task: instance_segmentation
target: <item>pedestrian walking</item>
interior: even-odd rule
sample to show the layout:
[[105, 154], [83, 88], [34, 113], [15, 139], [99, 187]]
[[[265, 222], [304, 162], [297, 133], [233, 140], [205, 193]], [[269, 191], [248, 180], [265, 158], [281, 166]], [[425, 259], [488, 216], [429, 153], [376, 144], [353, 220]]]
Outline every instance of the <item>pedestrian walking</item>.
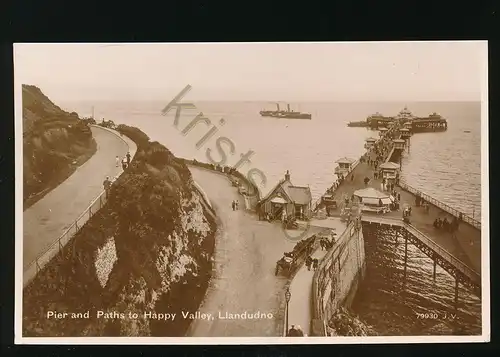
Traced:
[[125, 170], [126, 170], [127, 166], [127, 162], [125, 156], [122, 160], [122, 169]]
[[235, 211], [236, 205], [235, 201], [233, 199], [231, 206], [232, 204], [232, 210]]
[[107, 176], [103, 183], [103, 186], [106, 193], [106, 197], [107, 199], [111, 186], [112, 182], [110, 180], [109, 176]]
[[127, 162], [127, 166], [129, 166], [131, 161], [131, 156], [130, 152], [127, 152], [126, 156]]
[[317, 258], [316, 258], [314, 259], [313, 260], [313, 270], [316, 271], [318, 267], [319, 262]]
[[239, 200], [237, 200], [235, 204], [236, 204], [236, 210], [240, 209], [239, 208]]
[[120, 161], [119, 156], [116, 156], [115, 160], [116, 162], [116, 167], [119, 167]]
[[311, 267], [312, 262], [312, 258], [309, 256], [307, 256], [305, 263], [308, 270], [309, 272]]

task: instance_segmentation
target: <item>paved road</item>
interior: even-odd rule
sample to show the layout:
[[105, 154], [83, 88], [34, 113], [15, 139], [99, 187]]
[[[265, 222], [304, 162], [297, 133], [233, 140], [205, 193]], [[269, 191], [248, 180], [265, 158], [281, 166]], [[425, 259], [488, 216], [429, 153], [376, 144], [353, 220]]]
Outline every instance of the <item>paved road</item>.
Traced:
[[[289, 305], [289, 326], [294, 325], [299, 325], [304, 333], [309, 336], [311, 336], [310, 325], [311, 327], [312, 311], [312, 287], [314, 272], [312, 268], [308, 270], [305, 263], [296, 274], [290, 285], [291, 298]], [[346, 228], [346, 224], [341, 222], [339, 218], [330, 218], [323, 220], [311, 220], [311, 225], [332, 229], [336, 234], [336, 240], [342, 235]], [[320, 261], [327, 252], [318, 247], [311, 257], [316, 258]]]
[[103, 189], [102, 184], [106, 176], [114, 176], [121, 172], [121, 168], [116, 168], [115, 159], [117, 155], [122, 157], [126, 154], [129, 147], [121, 138], [109, 131], [98, 127], [91, 127], [92, 133], [97, 145], [97, 150], [94, 155], [74, 172], [71, 176], [23, 213], [23, 267], [29, 264], [59, 237], [90, 204], [92, 200], [98, 196]]
[[[208, 196], [216, 212], [221, 224], [216, 242], [214, 275], [199, 311], [212, 314], [215, 318], [209, 321], [195, 320], [188, 331], [187, 336], [206, 337], [264, 337], [281, 336], [282, 331], [281, 318], [277, 315], [282, 304], [286, 278], [274, 275], [276, 261], [283, 256], [283, 252], [292, 250], [295, 244], [285, 239], [279, 225], [258, 220], [254, 215], [242, 209], [243, 199], [225, 176], [206, 170], [194, 167], [190, 167], [194, 180], [200, 184]], [[273, 318], [237, 320], [219, 319], [219, 313], [224, 317], [226, 313], [245, 313], [250, 314], [258, 312], [273, 314]], [[240, 210], [234, 212], [230, 206], [233, 199], [240, 199]], [[315, 234], [313, 228], [309, 234]]]

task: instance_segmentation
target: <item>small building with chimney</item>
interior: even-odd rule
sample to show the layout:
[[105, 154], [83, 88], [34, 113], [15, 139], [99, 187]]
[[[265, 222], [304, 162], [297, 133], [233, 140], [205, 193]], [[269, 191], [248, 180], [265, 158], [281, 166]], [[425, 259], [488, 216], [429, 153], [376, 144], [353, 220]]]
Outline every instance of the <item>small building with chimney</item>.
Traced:
[[257, 210], [259, 214], [259, 219], [265, 219], [268, 215], [273, 219], [282, 219], [283, 215], [285, 214], [287, 218], [292, 217], [302, 220], [307, 220], [311, 218], [312, 204], [312, 195], [309, 187], [292, 185], [291, 176], [287, 169], [285, 176], [264, 198], [260, 200], [257, 206]]

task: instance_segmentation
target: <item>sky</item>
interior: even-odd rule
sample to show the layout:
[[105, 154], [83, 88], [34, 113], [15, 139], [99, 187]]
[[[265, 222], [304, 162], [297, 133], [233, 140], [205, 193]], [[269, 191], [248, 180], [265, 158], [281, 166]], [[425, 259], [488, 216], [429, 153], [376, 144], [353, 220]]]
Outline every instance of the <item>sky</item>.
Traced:
[[481, 101], [481, 89], [487, 86], [487, 42], [483, 41], [457, 42], [405, 42], [255, 43], [137, 44], [14, 44], [15, 84], [35, 84], [54, 101], [95, 100], [163, 100], [173, 97], [188, 84], [193, 86], [188, 99], [198, 100], [323, 101]]

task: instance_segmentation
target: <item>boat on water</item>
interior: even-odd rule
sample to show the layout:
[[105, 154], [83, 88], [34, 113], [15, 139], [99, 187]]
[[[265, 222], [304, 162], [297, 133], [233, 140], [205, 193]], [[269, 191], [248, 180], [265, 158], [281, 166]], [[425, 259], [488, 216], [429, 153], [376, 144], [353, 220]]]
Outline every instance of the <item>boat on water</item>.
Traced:
[[277, 111], [265, 110], [260, 111], [260, 115], [264, 117], [270, 117], [286, 119], [311, 119], [312, 115], [310, 113], [306, 113], [298, 111], [290, 110], [290, 106], [291, 105], [287, 104], [287, 110], [281, 110], [279, 104], [280, 103], [276, 103], [277, 107]]

